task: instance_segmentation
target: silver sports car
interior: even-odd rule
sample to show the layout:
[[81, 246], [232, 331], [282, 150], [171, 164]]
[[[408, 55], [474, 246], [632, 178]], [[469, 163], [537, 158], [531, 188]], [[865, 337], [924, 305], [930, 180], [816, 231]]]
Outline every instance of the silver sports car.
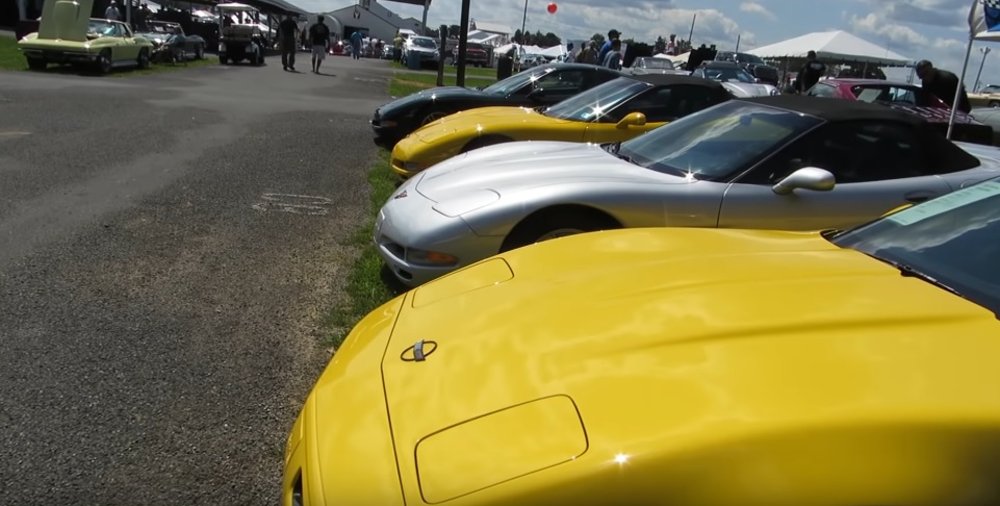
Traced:
[[470, 151], [429, 168], [400, 186], [382, 208], [376, 220], [374, 239], [379, 253], [398, 279], [411, 287], [497, 253], [550, 238], [587, 231], [623, 227], [679, 226], [806, 230], [843, 228], [865, 222], [907, 202], [918, 202], [1000, 174], [1000, 148], [951, 143], [920, 117], [877, 105], [794, 96], [732, 100], [668, 124], [618, 146], [532, 141], [503, 144]]

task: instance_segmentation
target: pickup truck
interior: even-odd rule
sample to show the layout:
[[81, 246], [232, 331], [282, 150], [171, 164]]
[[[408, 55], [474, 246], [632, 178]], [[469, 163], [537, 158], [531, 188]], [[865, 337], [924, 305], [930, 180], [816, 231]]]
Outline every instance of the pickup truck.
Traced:
[[[466, 57], [466, 64], [471, 66], [484, 67], [490, 66], [490, 61], [489, 54], [485, 47], [481, 44], [473, 42], [467, 42]], [[451, 51], [450, 62], [453, 65], [457, 64], [458, 45], [456, 41]]]

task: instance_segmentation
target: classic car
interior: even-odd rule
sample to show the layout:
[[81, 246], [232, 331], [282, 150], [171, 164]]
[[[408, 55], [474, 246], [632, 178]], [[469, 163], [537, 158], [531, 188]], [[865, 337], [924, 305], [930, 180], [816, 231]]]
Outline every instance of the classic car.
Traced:
[[618, 78], [578, 94], [542, 111], [519, 107], [490, 107], [458, 112], [423, 126], [396, 144], [391, 156], [391, 169], [402, 177], [409, 177], [434, 164], [458, 154], [489, 145], [522, 140], [551, 140], [599, 143], [618, 142], [632, 138], [675, 119], [727, 100], [729, 96], [717, 82], [687, 76], [653, 74]]
[[206, 41], [199, 35], [186, 35], [180, 23], [152, 20], [148, 20], [144, 30], [136, 33], [152, 42], [154, 46], [154, 55], [160, 54], [164, 61], [197, 60], [204, 58], [206, 47]]
[[619, 145], [550, 142], [510, 143], [471, 151], [438, 164], [402, 184], [378, 212], [373, 239], [377, 250], [393, 274], [404, 284], [414, 286], [497, 253], [561, 235], [610, 228], [666, 226], [806, 230], [847, 227], [869, 220], [899, 205], [924, 200], [1000, 174], [1000, 148], [952, 143], [920, 117], [878, 105], [798, 96], [735, 99], [678, 120]]
[[322, 372], [290, 430], [285, 446], [282, 505], [646, 505], [865, 505], [1000, 504], [1000, 370], [994, 363], [1000, 352], [1000, 180], [973, 186], [843, 233], [651, 228], [604, 231], [567, 237], [504, 253], [410, 291], [384, 304], [359, 322]]
[[[871, 79], [834, 78], [820, 81], [805, 93], [810, 96], [854, 100], [885, 105], [919, 115], [923, 117], [942, 132], [946, 133], [951, 114], [951, 106], [918, 85]], [[978, 121], [970, 115], [956, 110], [952, 136], [953, 140], [963, 141], [989, 145], [993, 145], [993, 128]]]
[[216, 5], [219, 16], [220, 31], [218, 55], [221, 64], [238, 63], [245, 60], [254, 65], [260, 66], [264, 65], [265, 59], [266, 38], [261, 29], [260, 11], [252, 6], [240, 3], [224, 3]]
[[636, 57], [628, 70], [631, 75], [665, 74], [670, 75], [689, 75], [690, 73], [684, 70], [676, 69], [672, 61], [666, 58], [644, 57]]
[[777, 86], [779, 83], [779, 73], [778, 68], [767, 64], [763, 59], [758, 56], [748, 53], [728, 51], [716, 51], [715, 60], [733, 62], [737, 64], [755, 78], [760, 79], [761, 82]]
[[149, 66], [153, 48], [153, 43], [142, 37], [133, 35], [129, 25], [117, 21], [88, 18], [94, 0], [47, 0], [40, 23], [39, 31], [25, 36], [16, 44], [27, 60], [29, 68], [33, 70], [43, 70], [51, 63], [79, 64], [93, 66], [99, 73], [109, 73], [113, 68], [131, 66], [145, 68]]
[[754, 77], [744, 70], [736, 63], [725, 61], [705, 61], [690, 74], [693, 76], [722, 82], [724, 87], [736, 98], [762, 97], [779, 95], [781, 90]]
[[481, 90], [454, 86], [433, 88], [394, 100], [377, 108], [371, 121], [376, 143], [390, 149], [402, 138], [423, 125], [458, 111], [480, 107], [508, 105], [538, 107], [551, 105], [592, 87], [624, 75], [617, 71], [592, 65], [578, 64], [552, 64], [524, 71], [497, 82]]
[[971, 105], [975, 108], [981, 107], [1000, 108], [1000, 85], [989, 84], [980, 89], [978, 92], [972, 93], [968, 93], [968, 97]]

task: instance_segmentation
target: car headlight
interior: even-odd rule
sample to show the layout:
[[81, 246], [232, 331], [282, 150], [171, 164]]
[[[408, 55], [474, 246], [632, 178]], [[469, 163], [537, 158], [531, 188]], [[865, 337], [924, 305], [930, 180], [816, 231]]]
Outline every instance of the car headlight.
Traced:
[[408, 248], [406, 251], [406, 261], [411, 264], [424, 266], [439, 267], [450, 267], [458, 264], [458, 258], [447, 253], [417, 249], [415, 248]]

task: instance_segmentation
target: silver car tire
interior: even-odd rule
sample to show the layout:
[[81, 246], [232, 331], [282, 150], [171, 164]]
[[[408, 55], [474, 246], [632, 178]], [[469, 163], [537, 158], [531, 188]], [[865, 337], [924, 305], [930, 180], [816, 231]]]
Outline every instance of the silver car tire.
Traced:
[[500, 250], [502, 252], [543, 241], [580, 233], [621, 228], [621, 224], [617, 220], [601, 211], [592, 208], [581, 206], [561, 206], [554, 208], [544, 209], [534, 213], [517, 224], [504, 240]]

